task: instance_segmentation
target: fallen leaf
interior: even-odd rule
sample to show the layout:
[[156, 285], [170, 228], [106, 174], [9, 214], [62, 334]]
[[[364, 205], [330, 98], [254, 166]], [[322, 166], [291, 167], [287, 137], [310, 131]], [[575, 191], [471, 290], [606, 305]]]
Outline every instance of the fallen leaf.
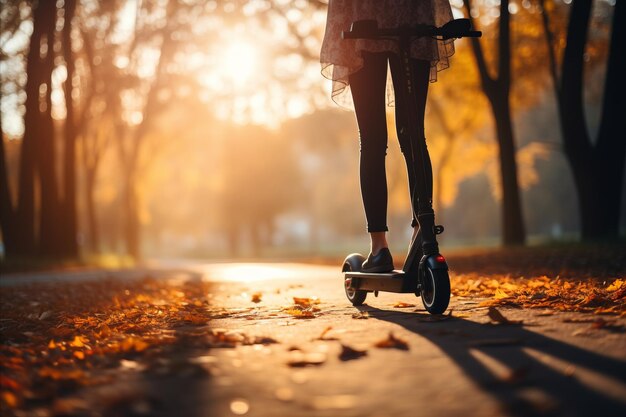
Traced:
[[342, 361], [354, 360], [367, 355], [367, 351], [365, 350], [358, 350], [346, 345], [342, 344], [341, 343], [342, 350], [340, 354], [339, 355], [339, 359]]
[[511, 325], [522, 324], [524, 320], [510, 320], [505, 317], [498, 309], [492, 306], [490, 307], [489, 307], [487, 315], [492, 321], [500, 324]]
[[121, 351], [126, 352], [134, 351], [135, 352], [141, 352], [149, 347], [148, 343], [141, 339], [136, 337], [130, 336], [125, 339], [120, 343], [119, 347]]
[[295, 318], [302, 319], [315, 318], [315, 315], [313, 311], [309, 309], [288, 308], [284, 310], [283, 311], [292, 316]]
[[251, 297], [251, 301], [254, 303], [258, 303], [262, 301], [262, 293], [260, 292], [254, 292]]
[[393, 304], [394, 309], [395, 308], [407, 308], [414, 307], [417, 305], [404, 302], [399, 301]]
[[5, 404], [10, 408], [16, 408], [18, 404], [18, 399], [16, 395], [9, 391], [3, 391], [1, 395], [2, 401]]
[[410, 350], [407, 342], [401, 339], [395, 337], [391, 331], [387, 338], [375, 343], [374, 347], [383, 348], [393, 348], [403, 350]]
[[335, 337], [328, 337], [326, 336], [329, 331], [332, 330], [333, 327], [328, 325], [316, 339], [312, 339], [315, 340], [330, 341], [335, 340], [339, 340]]
[[110, 328], [107, 324], [102, 324], [99, 329], [99, 332], [97, 333], [99, 337], [109, 337], [112, 333], [112, 332]]
[[80, 379], [85, 376], [84, 372], [80, 369], [61, 369], [45, 366], [40, 369], [38, 373], [41, 377], [45, 378], [49, 378], [55, 380], [71, 380]]
[[624, 281], [621, 279], [616, 279], [614, 282], [607, 287], [607, 291], [612, 292], [616, 291], [620, 289], [624, 286]]
[[191, 313], [185, 313], [187, 314], [183, 314], [182, 319], [186, 322], [188, 322], [192, 324], [201, 325], [206, 324], [208, 320], [207, 318], [199, 314]]
[[17, 382], [17, 381], [4, 375], [0, 375], [0, 387], [10, 389], [14, 391], [17, 391], [22, 389], [22, 388], [21, 384]]
[[508, 298], [511, 296], [504, 291], [500, 289], [496, 289], [494, 296], [494, 298], [499, 300], [500, 299]]
[[295, 304], [303, 307], [307, 307], [311, 306], [315, 304], [319, 304], [320, 300], [316, 297], [293, 297], [293, 299]]
[[211, 347], [228, 348], [232, 348], [239, 344], [243, 344], [247, 340], [247, 336], [240, 332], [234, 331], [229, 331], [225, 329], [212, 329], [210, 334], [211, 344], [210, 342]]
[[354, 313], [352, 314], [352, 318], [355, 319], [369, 319], [369, 313], [366, 311], [359, 311], [361, 312]]
[[325, 354], [316, 352], [312, 353], [306, 353], [299, 350], [294, 350], [290, 352], [290, 357], [287, 363], [288, 366], [292, 367], [296, 367], [317, 366], [321, 365], [325, 362], [327, 358]]
[[79, 348], [84, 347], [88, 340], [85, 338], [81, 336], [75, 336], [74, 340], [69, 343], [70, 346]]

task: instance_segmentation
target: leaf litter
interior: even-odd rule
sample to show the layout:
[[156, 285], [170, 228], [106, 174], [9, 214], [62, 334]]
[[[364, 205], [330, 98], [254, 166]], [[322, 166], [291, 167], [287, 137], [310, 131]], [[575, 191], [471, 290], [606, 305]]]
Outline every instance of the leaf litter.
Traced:
[[514, 278], [503, 275], [491, 275], [487, 277], [472, 273], [456, 275], [452, 280], [452, 295], [460, 297], [484, 297], [488, 299], [480, 303], [480, 307], [508, 306], [549, 309], [561, 311], [582, 312], [600, 314], [626, 316], [626, 281], [620, 278], [614, 279], [607, 282], [599, 282], [593, 279], [576, 280], [557, 277], [552, 279], [545, 275], [528, 278]]
[[[203, 372], [185, 358], [179, 363], [167, 359], [175, 347], [177, 353], [184, 349], [203, 348], [214, 343], [268, 344], [277, 342], [269, 337], [245, 336], [235, 339], [225, 334], [209, 333], [206, 325], [212, 318], [208, 306], [208, 283], [196, 282], [173, 285], [165, 281], [146, 277], [128, 282], [110, 279], [99, 281], [68, 283], [61, 286], [47, 283], [28, 284], [0, 289], [3, 301], [0, 305], [0, 331], [2, 335], [0, 342], [0, 414], [19, 408], [25, 410], [46, 406], [53, 407], [55, 399], [61, 396], [69, 398], [82, 387], [102, 384], [111, 381], [104, 370], [117, 368], [124, 371], [169, 372], [182, 376]], [[104, 413], [112, 404], [103, 404]]]

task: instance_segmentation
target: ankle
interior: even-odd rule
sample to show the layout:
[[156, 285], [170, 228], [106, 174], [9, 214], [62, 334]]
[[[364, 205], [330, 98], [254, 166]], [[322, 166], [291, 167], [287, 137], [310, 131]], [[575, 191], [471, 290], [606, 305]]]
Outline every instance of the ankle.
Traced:
[[374, 232], [370, 234], [371, 240], [371, 251], [372, 255], [377, 255], [380, 250], [384, 248], [388, 248], [388, 244], [386, 238], [386, 232]]
[[376, 256], [382, 249], [387, 248], [388, 248], [388, 245], [386, 243], [383, 245], [378, 245], [376, 246], [372, 245], [370, 251], [373, 256]]

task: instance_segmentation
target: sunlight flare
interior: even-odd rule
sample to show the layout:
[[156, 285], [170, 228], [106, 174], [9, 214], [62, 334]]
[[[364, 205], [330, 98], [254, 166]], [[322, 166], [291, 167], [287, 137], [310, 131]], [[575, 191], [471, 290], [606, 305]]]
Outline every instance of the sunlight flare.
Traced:
[[235, 88], [240, 88], [247, 84], [258, 69], [259, 59], [260, 59], [257, 48], [250, 42], [243, 40], [236, 40], [227, 44], [220, 54], [218, 68], [218, 73], [223, 80]]

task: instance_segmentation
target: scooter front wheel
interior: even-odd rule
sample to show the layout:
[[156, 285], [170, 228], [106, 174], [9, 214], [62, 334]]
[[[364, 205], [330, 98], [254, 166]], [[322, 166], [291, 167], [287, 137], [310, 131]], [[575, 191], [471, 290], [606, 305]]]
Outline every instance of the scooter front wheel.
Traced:
[[450, 287], [450, 281], [448, 271], [445, 269], [431, 269], [430, 267], [426, 266], [422, 272], [422, 280], [421, 297], [424, 305], [427, 311], [432, 314], [442, 314], [447, 308], [449, 304], [451, 288]]
[[[354, 306], [359, 306], [363, 304], [367, 296], [367, 291], [351, 288], [351, 280], [344, 276], [344, 287], [347, 298]], [[348, 256], [344, 261], [342, 272], [361, 272], [362, 264], [365, 258], [362, 254], [354, 253]]]

